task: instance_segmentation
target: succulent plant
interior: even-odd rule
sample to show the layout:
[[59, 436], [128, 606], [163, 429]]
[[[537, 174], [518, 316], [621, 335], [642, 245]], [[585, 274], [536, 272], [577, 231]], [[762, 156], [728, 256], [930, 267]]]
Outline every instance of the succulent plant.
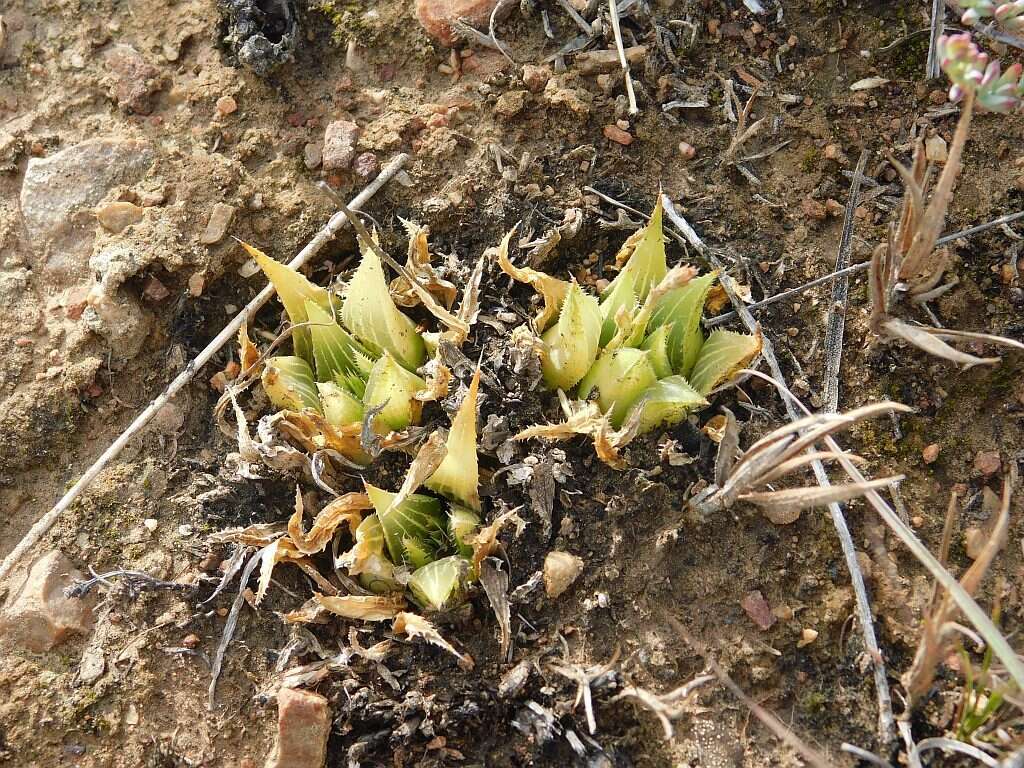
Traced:
[[1009, 2], [993, 2], [993, 0], [958, 0], [958, 4], [964, 9], [960, 21], [967, 26], [974, 26], [985, 19], [992, 19], [1007, 31], [1013, 33], [1024, 32], [1024, 0], [1013, 0]]
[[[940, 66], [952, 83], [949, 93], [950, 100], [956, 103], [969, 94], [973, 96], [977, 105], [986, 110], [1006, 114], [1019, 108], [1024, 98], [1024, 68], [1017, 62], [1002, 72], [1000, 61], [993, 60], [974, 43], [970, 34], [966, 33], [940, 37], [938, 43]], [[1020, 13], [1024, 13], [1024, 2], [1006, 4], [1020, 6]], [[1023, 25], [1024, 16], [1020, 16]]]
[[530, 283], [543, 295], [545, 307], [533, 324], [540, 336], [543, 379], [549, 388], [575, 393], [579, 399], [595, 398], [600, 411], [615, 430], [627, 427], [635, 434], [678, 423], [692, 410], [707, 404], [706, 396], [747, 364], [761, 351], [760, 338], [718, 329], [705, 338], [700, 323], [705, 302], [717, 276], [714, 272], [699, 276], [693, 267], [667, 267], [660, 200], [646, 226], [628, 238], [615, 260], [623, 268], [598, 299], [575, 282], [567, 283], [531, 269], [514, 267], [507, 257], [508, 237], [503, 242], [499, 262], [505, 272], [518, 281]]

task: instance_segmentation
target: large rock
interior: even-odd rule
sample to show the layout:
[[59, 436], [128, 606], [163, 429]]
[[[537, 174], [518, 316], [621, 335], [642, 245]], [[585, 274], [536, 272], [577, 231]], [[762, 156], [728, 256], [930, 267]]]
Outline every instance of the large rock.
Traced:
[[82, 579], [82, 575], [61, 551], [55, 550], [48, 553], [34, 563], [21, 587], [12, 593], [0, 617], [0, 633], [5, 643], [11, 643], [35, 652], [47, 651], [61, 642], [71, 633], [89, 633], [92, 622], [92, 606], [81, 599], [65, 597], [64, 589]]
[[416, 0], [415, 11], [417, 17], [427, 34], [443, 45], [450, 47], [455, 41], [454, 23], [461, 18], [471, 25], [479, 28], [487, 26], [492, 12], [499, 0]]
[[80, 277], [87, 275], [87, 260], [92, 248], [95, 220], [92, 209], [116, 186], [133, 184], [143, 177], [153, 162], [154, 155], [150, 145], [141, 141], [96, 138], [77, 144], [46, 158], [32, 158], [28, 162], [20, 196], [21, 212], [32, 247], [39, 257], [37, 265], [43, 267], [50, 275]]
[[327, 742], [331, 727], [331, 715], [327, 700], [324, 696], [306, 691], [283, 688], [278, 692], [278, 733], [274, 749], [266, 763], [264, 768], [322, 768], [326, 756]]

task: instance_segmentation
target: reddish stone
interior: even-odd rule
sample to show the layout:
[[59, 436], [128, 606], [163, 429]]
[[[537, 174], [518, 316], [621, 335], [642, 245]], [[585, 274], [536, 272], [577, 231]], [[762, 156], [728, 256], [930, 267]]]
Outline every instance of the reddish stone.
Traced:
[[327, 699], [323, 696], [312, 692], [283, 688], [278, 692], [278, 734], [273, 751], [265, 764], [265, 768], [322, 768], [326, 755], [327, 743], [332, 721]]
[[981, 451], [976, 455], [974, 463], [974, 469], [982, 475], [987, 477], [996, 474], [1001, 469], [1001, 459], [998, 451]]
[[326, 128], [322, 152], [322, 166], [325, 171], [345, 170], [356, 156], [356, 143], [361, 131], [358, 125], [353, 122], [345, 120], [338, 120], [330, 123]]
[[766, 600], [760, 591], [755, 590], [748, 593], [741, 602], [741, 606], [750, 618], [762, 631], [766, 631], [771, 628], [777, 619]]
[[127, 112], [145, 115], [151, 114], [153, 107], [152, 96], [162, 87], [162, 78], [159, 70], [145, 60], [137, 50], [128, 45], [117, 45], [109, 51], [106, 57], [106, 66], [114, 78], [113, 95], [119, 106]]
[[630, 145], [633, 141], [633, 137], [629, 132], [622, 129], [615, 125], [606, 125], [603, 129], [603, 134], [607, 139], [625, 146]]
[[72, 633], [87, 633], [91, 628], [92, 612], [90, 604], [78, 598], [65, 597], [64, 590], [84, 577], [59, 550], [53, 550], [35, 562], [21, 586], [10, 598], [0, 617], [0, 633], [6, 641], [36, 652], [43, 652], [56, 646]]
[[451, 47], [455, 40], [453, 25], [455, 21], [462, 19], [472, 26], [482, 27], [487, 25], [498, 0], [416, 0], [415, 5], [416, 16], [427, 34], [443, 45]]

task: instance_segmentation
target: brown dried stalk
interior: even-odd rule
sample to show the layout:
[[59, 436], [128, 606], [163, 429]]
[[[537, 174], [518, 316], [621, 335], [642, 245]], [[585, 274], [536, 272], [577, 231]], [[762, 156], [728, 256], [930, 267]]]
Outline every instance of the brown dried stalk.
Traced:
[[1024, 350], [1024, 344], [1004, 337], [910, 324], [893, 316], [891, 310], [899, 291], [908, 294], [913, 303], [921, 303], [944, 293], [952, 285], [938, 286], [951, 260], [947, 248], [936, 249], [957, 178], [962, 168], [961, 159], [973, 114], [974, 97], [968, 93], [949, 151], [947, 162], [927, 203], [929, 180], [923, 141], [919, 139], [915, 147], [912, 164], [909, 170], [890, 156], [890, 161], [904, 179], [905, 190], [900, 218], [887, 241], [876, 248], [871, 261], [869, 284], [872, 301], [871, 328], [879, 336], [890, 339], [901, 339], [931, 354], [967, 367], [998, 362], [998, 357], [979, 357], [956, 350], [946, 340], [969, 340], [993, 343]]
[[[960, 611], [948, 593], [936, 583], [928, 612], [923, 623], [921, 639], [911, 667], [904, 675], [902, 681], [908, 693], [908, 708], [913, 709], [925, 699], [934, 679], [937, 667], [950, 652], [951, 623], [955, 621]], [[999, 512], [990, 535], [978, 557], [958, 582], [967, 594], [973, 596], [992, 563], [995, 556], [1004, 546], [1008, 529], [1011, 492], [1011, 480], [1008, 475], [1004, 480], [1003, 492]], [[945, 565], [958, 504], [958, 499], [955, 491], [950, 497], [939, 555], [939, 562]]]
[[779, 490], [771, 489], [771, 484], [816, 461], [831, 461], [840, 459], [841, 452], [848, 461], [863, 462], [859, 457], [837, 450], [812, 450], [819, 441], [862, 420], [892, 411], [909, 412], [911, 408], [892, 402], [881, 402], [858, 408], [844, 414], [815, 414], [782, 426], [755, 443], [736, 461], [733, 457], [737, 446], [736, 425], [733, 415], [727, 411], [726, 435], [721, 442], [716, 467], [716, 482], [690, 501], [690, 507], [703, 516], [731, 508], [739, 501], [757, 505], [767, 517], [777, 524], [787, 524], [796, 520], [802, 510], [860, 496], [868, 491], [902, 479], [898, 476], [833, 486], [804, 486]]

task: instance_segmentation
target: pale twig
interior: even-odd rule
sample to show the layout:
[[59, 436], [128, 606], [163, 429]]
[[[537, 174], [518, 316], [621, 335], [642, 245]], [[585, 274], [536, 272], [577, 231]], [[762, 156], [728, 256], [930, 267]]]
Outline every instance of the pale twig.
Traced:
[[630, 71], [630, 65], [626, 57], [621, 32], [619, 15], [616, 0], [609, 0], [611, 24], [620, 62], [623, 72], [629, 107], [629, 115], [636, 115], [639, 111], [636, 100], [633, 83]]
[[945, 12], [944, 0], [933, 0], [932, 4], [929, 48], [926, 63], [926, 79], [935, 79], [941, 74], [938, 52], [938, 41], [944, 30]]
[[[891, 740], [894, 721], [891, 698], [884, 662], [875, 634], [873, 620], [863, 575], [856, 557], [856, 550], [840, 504], [835, 501], [829, 505], [830, 515], [839, 538], [855, 595], [857, 610], [865, 647], [874, 665], [874, 676], [879, 708], [879, 730], [881, 741], [887, 743]], [[759, 330], [756, 321], [729, 285], [727, 280], [723, 280], [722, 284], [741, 319], [751, 333]], [[764, 336], [762, 354], [774, 377], [781, 383], [785, 381], [770, 339]], [[830, 483], [822, 461], [816, 460], [811, 463], [816, 479], [821, 487], [828, 487]], [[791, 420], [796, 421], [802, 416], [790, 401], [783, 397], [783, 403]], [[714, 254], [709, 252], [713, 265], [723, 273], [723, 266]], [[833, 440], [829, 439], [830, 444], [840, 450]], [[872, 490], [871, 495], [878, 496]]]
[[[1020, 659], [1007, 640], [986, 613], [959, 582], [935, 557], [897, 513], [874, 489], [868, 489], [864, 496], [884, 522], [919, 561], [964, 614], [1004, 666], [1018, 688], [1024, 690], [1024, 660]], [[824, 440], [831, 450], [838, 452], [837, 459], [849, 476], [859, 482], [867, 480], [853, 462], [849, 461], [838, 444], [827, 435]], [[771, 382], [784, 396], [784, 401], [790, 403], [790, 407], [797, 407], [807, 415], [812, 414], [795, 395], [785, 386], [783, 379]]]
[[[841, 365], [845, 327], [845, 317], [849, 294], [849, 277], [843, 277], [836, 280], [833, 284], [827, 319], [825, 342], [825, 376], [823, 390], [824, 409], [828, 412], [834, 413], [838, 411], [839, 395], [839, 373]], [[848, 266], [855, 218], [854, 214], [865, 167], [870, 154], [868, 150], [863, 150], [851, 182], [850, 192], [845, 211], [843, 227], [834, 270], [839, 272]]]
[[[213, 358], [223, 345], [234, 339], [241, 325], [249, 321], [274, 294], [273, 285], [267, 285], [182, 371], [159, 396], [152, 401], [90, 467], [54, 507], [35, 523], [29, 531], [0, 564], [0, 580], [4, 579], [21, 558], [47, 533], [59, 518], [90, 485], [102, 471], [174, 396], [191, 381], [198, 371]], [[314, 256], [344, 228], [348, 225], [348, 218], [342, 213], [336, 213], [288, 265], [297, 269]], [[351, 202], [350, 208], [360, 208], [400, 171], [408, 158], [407, 154], [400, 154], [384, 167], [378, 177], [359, 193]]]
[[968, 237], [1015, 221], [1024, 218], [1024, 211], [1019, 211], [1012, 214], [1008, 214], [997, 218], [991, 221], [940, 237], [935, 243], [936, 247], [943, 245], [963, 237]]
[[[944, 737], [932, 737], [917, 743], [915, 758], [919, 761], [921, 753], [935, 749], [947, 750], [969, 756], [991, 768], [999, 768], [1000, 762], [980, 749], [970, 744]], [[912, 758], [911, 763], [916, 761]]]
[[[869, 268], [871, 262], [862, 262], [828, 274], [749, 305], [746, 305], [746, 309], [751, 312], [798, 295], [809, 289], [836, 279], [854, 274], [858, 272], [865, 271]], [[731, 311], [705, 320], [703, 324], [705, 328], [712, 328], [726, 323], [736, 318], [738, 313]]]

